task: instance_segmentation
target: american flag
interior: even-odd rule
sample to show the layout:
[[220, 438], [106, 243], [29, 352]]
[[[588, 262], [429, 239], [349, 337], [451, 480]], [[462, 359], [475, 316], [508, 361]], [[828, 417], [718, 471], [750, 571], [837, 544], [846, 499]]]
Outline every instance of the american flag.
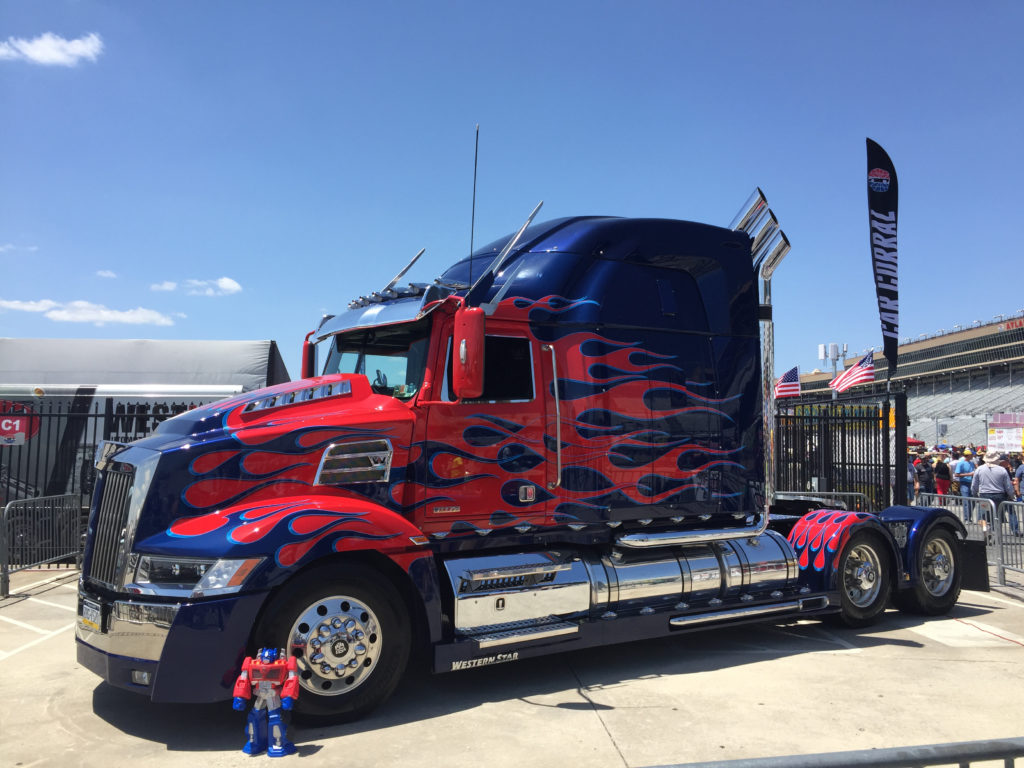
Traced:
[[854, 386], [874, 380], [873, 352], [869, 352], [857, 364], [840, 374], [833, 380], [829, 383], [829, 387], [840, 393]]
[[778, 379], [774, 387], [774, 398], [801, 396], [801, 389], [798, 368], [798, 366], [786, 372], [783, 376]]

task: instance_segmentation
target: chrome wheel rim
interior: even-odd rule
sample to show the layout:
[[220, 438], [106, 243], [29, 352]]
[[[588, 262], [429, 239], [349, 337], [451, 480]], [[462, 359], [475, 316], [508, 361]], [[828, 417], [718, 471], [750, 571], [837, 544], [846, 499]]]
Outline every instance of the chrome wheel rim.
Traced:
[[379, 660], [383, 637], [378, 619], [370, 608], [360, 601], [349, 596], [335, 595], [314, 602], [301, 612], [291, 627], [288, 641], [289, 653], [296, 659], [301, 687], [316, 694], [332, 696], [344, 694], [358, 687], [370, 677]]
[[951, 589], [954, 577], [954, 561], [952, 549], [947, 541], [942, 538], [936, 537], [929, 540], [924, 547], [922, 566], [922, 581], [928, 593], [934, 597], [942, 597]]
[[852, 549], [845, 562], [844, 575], [845, 592], [851, 603], [858, 608], [867, 608], [876, 600], [881, 588], [881, 563], [877, 552], [870, 546], [866, 544], [860, 544]]

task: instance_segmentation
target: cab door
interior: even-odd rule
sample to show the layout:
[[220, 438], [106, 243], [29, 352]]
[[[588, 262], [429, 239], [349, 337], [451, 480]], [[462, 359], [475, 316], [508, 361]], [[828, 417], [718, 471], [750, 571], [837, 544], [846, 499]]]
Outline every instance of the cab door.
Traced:
[[424, 492], [417, 505], [419, 527], [436, 538], [470, 532], [484, 535], [495, 530], [513, 528], [524, 531], [544, 524], [551, 495], [548, 490], [551, 469], [545, 444], [546, 413], [540, 346], [520, 324], [488, 319], [485, 343], [484, 390], [479, 399], [459, 399], [451, 389], [451, 320], [445, 327], [436, 377], [441, 384], [434, 388], [431, 402], [420, 402], [427, 412], [420, 481]]

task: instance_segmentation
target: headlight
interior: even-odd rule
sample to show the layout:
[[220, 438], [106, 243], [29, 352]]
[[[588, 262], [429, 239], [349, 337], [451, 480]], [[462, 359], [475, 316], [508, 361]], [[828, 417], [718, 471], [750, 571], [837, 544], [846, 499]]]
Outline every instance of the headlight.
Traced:
[[222, 559], [218, 560], [139, 555], [135, 569], [133, 583], [125, 585], [129, 592], [193, 598], [233, 593], [240, 590], [246, 579], [264, 558], [234, 559]]

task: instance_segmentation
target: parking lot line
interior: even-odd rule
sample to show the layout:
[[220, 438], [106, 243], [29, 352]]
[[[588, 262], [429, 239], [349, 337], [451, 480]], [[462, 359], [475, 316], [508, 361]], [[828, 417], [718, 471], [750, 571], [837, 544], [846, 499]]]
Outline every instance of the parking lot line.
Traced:
[[44, 630], [29, 624], [4, 616], [0, 616], [0, 621], [8, 623], [23, 629], [29, 630], [41, 634], [49, 634], [47, 630]]
[[39, 586], [43, 586], [47, 584], [73, 576], [77, 578], [77, 571], [65, 571], [65, 572], [57, 574], [45, 579], [25, 585], [18, 586], [17, 591], [21, 593]]
[[0, 651], [0, 661], [5, 661], [10, 658], [23, 651], [33, 647], [49, 639], [65, 632], [75, 627], [75, 622], [69, 624], [27, 643], [11, 651], [7, 652]]
[[1000, 603], [1013, 607], [1018, 607], [1022, 604], [1018, 601], [1008, 600], [994, 595], [990, 592], [975, 593], [971, 591], [970, 596], [974, 596], [976, 594], [985, 599]]
[[59, 604], [33, 597], [28, 597], [26, 601], [73, 612], [77, 612], [77, 607]]

